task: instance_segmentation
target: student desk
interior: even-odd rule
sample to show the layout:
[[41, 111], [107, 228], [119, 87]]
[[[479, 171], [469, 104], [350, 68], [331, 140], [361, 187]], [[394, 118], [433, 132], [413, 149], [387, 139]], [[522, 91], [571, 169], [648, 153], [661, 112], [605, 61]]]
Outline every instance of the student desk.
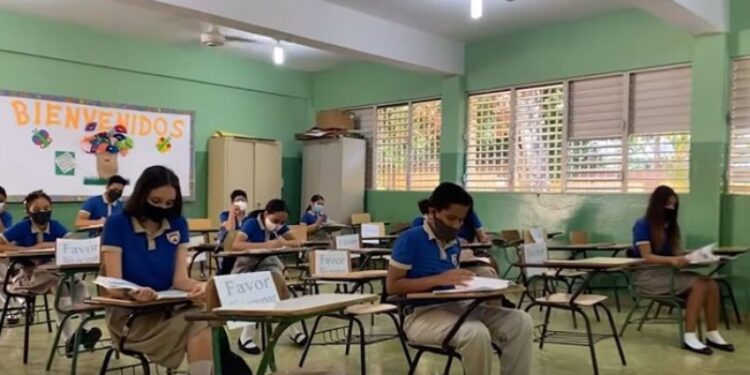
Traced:
[[713, 250], [713, 254], [720, 256], [734, 256], [741, 255], [750, 251], [750, 247], [738, 246], [733, 247], [719, 247]]
[[[539, 306], [547, 308], [540, 338], [538, 340], [540, 349], [543, 348], [544, 343], [570, 345], [588, 346], [590, 350], [593, 369], [595, 374], [599, 374], [594, 344], [605, 339], [614, 338], [622, 364], [626, 365], [625, 355], [610, 310], [602, 303], [606, 300], [606, 296], [582, 294], [588, 288], [591, 280], [594, 276], [601, 273], [627, 269], [642, 264], [643, 259], [608, 257], [595, 257], [576, 260], [551, 260], [541, 263], [524, 263], [518, 264], [519, 267], [530, 268], [549, 268], [556, 269], [558, 274], [564, 270], [574, 270], [586, 272], [581, 285], [572, 293], [556, 293], [533, 299], [531, 304], [524, 309], [528, 311], [535, 306]], [[550, 314], [553, 308], [571, 311], [574, 317], [577, 312], [583, 317], [586, 329], [585, 333], [574, 331], [554, 331], [548, 329]], [[589, 317], [581, 307], [592, 307], [598, 319], [598, 309], [603, 309], [607, 315], [612, 334], [592, 334]]]
[[312, 275], [308, 278], [311, 280], [318, 281], [323, 281], [341, 283], [355, 283], [354, 287], [349, 291], [345, 289], [345, 292], [350, 293], [356, 293], [357, 290], [361, 288], [366, 284], [378, 280], [385, 280], [388, 270], [363, 270], [345, 273], [331, 273]]
[[255, 272], [262, 261], [269, 257], [274, 256], [297, 255], [311, 249], [303, 247], [301, 248], [290, 248], [268, 249], [258, 249], [238, 251], [225, 251], [214, 254], [217, 257], [226, 257], [230, 258], [232, 257], [236, 258], [241, 257], [259, 257], [258, 261], [251, 270], [251, 272]]
[[324, 249], [331, 246], [331, 245], [330, 241], [314, 240], [309, 240], [311, 241], [306, 241], [301, 244], [303, 248], [304, 247], [309, 248]]
[[189, 321], [206, 321], [210, 323], [212, 331], [214, 354], [214, 374], [221, 375], [225, 373], [221, 363], [218, 359], [221, 355], [216, 351], [226, 336], [223, 326], [226, 321], [239, 321], [269, 323], [279, 323], [271, 333], [271, 324], [266, 324], [269, 335], [268, 346], [263, 353], [256, 375], [265, 375], [269, 369], [276, 371], [276, 362], [274, 349], [283, 332], [294, 323], [313, 317], [343, 310], [350, 306], [377, 301], [379, 296], [371, 294], [318, 294], [283, 300], [267, 306], [240, 308], [216, 308], [209, 312], [189, 314], [185, 317]]
[[94, 297], [85, 301], [87, 304], [97, 306], [103, 308], [125, 308], [130, 309], [130, 313], [123, 329], [121, 339], [116, 343], [112, 343], [117, 347], [110, 347], [107, 351], [104, 358], [100, 372], [103, 374], [109, 371], [136, 367], [137, 365], [128, 365], [116, 368], [109, 369], [109, 362], [115, 351], [138, 359], [145, 375], [150, 375], [150, 363], [143, 353], [136, 352], [125, 349], [128, 337], [128, 333], [134, 322], [138, 317], [147, 315], [168, 313], [178, 307], [188, 306], [192, 304], [191, 300], [183, 299], [165, 299], [148, 302], [141, 302], [114, 298], [102, 297]]
[[341, 224], [324, 224], [314, 232], [315, 233], [321, 231], [329, 235], [335, 232], [343, 230], [352, 230], [352, 226]]
[[385, 256], [391, 255], [393, 249], [387, 248], [377, 248], [373, 247], [373, 248], [345, 249], [351, 254], [357, 254], [361, 256], [358, 267], [359, 270], [364, 270], [370, 262], [377, 258], [384, 259]]
[[79, 330], [89, 321], [103, 319], [105, 315], [96, 313], [105, 311], [103, 307], [88, 304], [74, 305], [67, 307], [60, 306], [60, 298], [63, 288], [67, 285], [69, 293], [73, 290], [77, 274], [98, 273], [101, 265], [98, 263], [84, 264], [58, 265], [51, 264], [39, 266], [40, 269], [56, 273], [61, 275], [55, 294], [54, 308], [63, 316], [62, 321], [58, 323], [58, 328], [52, 345], [50, 351], [46, 367], [46, 371], [50, 371], [59, 343], [61, 335], [61, 326], [72, 317], [79, 314], [85, 315], [76, 326], [74, 340], [74, 344], [76, 349], [73, 353], [71, 369], [71, 375], [75, 375], [77, 370], [77, 361], [79, 352], [80, 338], [78, 334]]
[[101, 234], [104, 225], [102, 224], [92, 224], [94, 225], [90, 225], [76, 228], [74, 232], [77, 233], [82, 233], [91, 232], [97, 235]]
[[573, 260], [578, 258], [580, 254], [582, 258], [587, 258], [587, 251], [604, 250], [613, 250], [615, 249], [610, 247], [617, 245], [614, 243], [601, 243], [579, 244], [562, 244], [553, 242], [549, 242], [547, 246], [548, 251], [561, 252], [570, 252], [569, 260]]
[[[382, 245], [389, 246], [399, 237], [396, 235], [381, 235], [383, 236], [363, 237], [361, 238], [361, 242], [363, 247], [370, 246], [376, 247]], [[369, 241], [372, 243], [367, 243]]]

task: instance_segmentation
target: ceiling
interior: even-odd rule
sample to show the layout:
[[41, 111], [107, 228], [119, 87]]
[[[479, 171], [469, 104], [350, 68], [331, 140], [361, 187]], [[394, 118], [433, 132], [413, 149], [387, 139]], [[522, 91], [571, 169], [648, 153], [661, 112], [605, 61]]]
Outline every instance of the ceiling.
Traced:
[[[469, 18], [469, 0], [324, 0], [331, 3], [410, 27], [464, 42], [488, 37], [515, 30], [553, 22], [558, 22], [626, 8], [631, 5], [633, 0], [517, 0], [510, 2], [506, 0], [484, 0], [484, 16], [477, 21]], [[200, 34], [209, 26], [196, 20], [114, 0], [0, 0], [0, 9], [84, 26], [99, 30], [180, 45], [200, 45]], [[286, 66], [295, 69], [307, 71], [325, 70], [343, 62], [354, 60], [350, 57], [296, 44], [285, 44]], [[217, 53], [231, 53], [270, 63], [273, 40], [241, 31], [222, 28], [222, 33], [259, 40], [254, 43], [228, 42], [225, 46], [216, 48]]]
[[470, 0], [324, 0], [336, 4], [397, 23], [465, 42], [489, 37], [515, 30], [551, 23], [564, 21], [627, 8], [633, 6], [633, 0], [483, 0], [483, 17], [478, 20], [471, 19], [469, 15]]

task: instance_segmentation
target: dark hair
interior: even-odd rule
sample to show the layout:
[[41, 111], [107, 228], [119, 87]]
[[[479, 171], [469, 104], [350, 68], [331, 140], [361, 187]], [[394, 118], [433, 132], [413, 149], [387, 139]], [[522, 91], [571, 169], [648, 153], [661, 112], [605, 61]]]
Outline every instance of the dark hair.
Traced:
[[439, 211], [448, 209], [452, 204], [456, 204], [469, 207], [473, 206], [473, 199], [461, 186], [448, 182], [443, 182], [437, 187], [433, 191], [429, 199], [429, 207]]
[[108, 179], [106, 187], [107, 186], [108, 187], [114, 184], [121, 184], [125, 186], [129, 184], [128, 180], [119, 175], [113, 175]]
[[[666, 241], [674, 252], [679, 247], [680, 241], [680, 229], [676, 218], [679, 210], [679, 199], [673, 188], [663, 185], [656, 188], [650, 197], [648, 206], [645, 217], [651, 228], [651, 241], [652, 251], [659, 251]], [[673, 195], [677, 200], [675, 207], [675, 213], [674, 220], [670, 221], [665, 214], [665, 206]], [[666, 226], [666, 240], [663, 233]]]
[[5, 189], [1, 186], [0, 187], [0, 195], [2, 195], [6, 197], [7, 197], [7, 194]]
[[247, 199], [247, 195], [245, 191], [240, 189], [235, 189], [237, 190], [233, 190], [230, 195], [230, 198], [232, 202], [238, 197], [244, 197], [246, 201]]
[[428, 214], [429, 210], [429, 203], [430, 203], [429, 199], [423, 199], [418, 202], [418, 208], [421, 214], [424, 215]]
[[170, 213], [173, 217], [182, 215], [182, 197], [179, 180], [178, 176], [171, 170], [163, 166], [152, 166], [145, 169], [135, 184], [133, 191], [124, 208], [124, 212], [130, 216], [139, 219], [143, 217], [144, 209], [148, 203], [147, 199], [150, 192], [155, 189], [165, 186], [172, 186], [176, 192], [175, 201]]
[[31, 203], [32, 202], [37, 199], [42, 198], [43, 198], [52, 203], [52, 201], [50, 197], [42, 190], [35, 190], [30, 193], [25, 197], [23, 201], [24, 208], [27, 212]]
[[[321, 200], [325, 200], [323, 196], [319, 194], [316, 194], [312, 196], [310, 200], [311, 202], [315, 203]], [[305, 211], [309, 211], [313, 208], [312, 207], [311, 205], [308, 205]]]

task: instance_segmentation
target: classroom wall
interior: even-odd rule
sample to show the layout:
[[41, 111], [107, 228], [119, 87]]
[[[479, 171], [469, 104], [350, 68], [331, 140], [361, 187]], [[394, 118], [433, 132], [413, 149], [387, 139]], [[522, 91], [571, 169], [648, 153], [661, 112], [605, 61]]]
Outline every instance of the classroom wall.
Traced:
[[[726, 113], [728, 102], [730, 56], [750, 55], [750, 2], [732, 1], [732, 33], [695, 37], [640, 10], [627, 10], [575, 21], [537, 28], [470, 43], [466, 47], [466, 75], [458, 77], [433, 77], [444, 81], [440, 87], [436, 84], [429, 90], [443, 98], [443, 124], [441, 142], [441, 179], [460, 183], [463, 172], [463, 159], [466, 93], [507, 86], [659, 66], [689, 63], [693, 69], [693, 91], [691, 169], [691, 192], [681, 197], [681, 223], [687, 246], [696, 246], [719, 240], [724, 244], [750, 244], [750, 235], [742, 232], [750, 207], [750, 197], [725, 196], [723, 192], [727, 137]], [[630, 242], [632, 224], [645, 210], [647, 194], [553, 194], [475, 193], [476, 208], [488, 231], [540, 225], [550, 229], [565, 231], [579, 229], [589, 231], [594, 241]], [[351, 77], [358, 69], [351, 67], [346, 70], [336, 69], [313, 76], [313, 104], [316, 109], [348, 106], [347, 93], [357, 93], [357, 104], [375, 104], [390, 92], [392, 101], [425, 94], [425, 86], [413, 83], [425, 81], [421, 74], [401, 71], [394, 78], [400, 85], [394, 86], [387, 78], [367, 79], [371, 68], [359, 68], [361, 76]], [[378, 219], [393, 221], [408, 221], [417, 215], [416, 202], [428, 192], [367, 191], [366, 208]], [[750, 272], [743, 259], [733, 267], [732, 282], [743, 290], [750, 285]], [[366, 98], [361, 91], [362, 80], [377, 94]], [[750, 308], [750, 294], [739, 291], [741, 303]], [[320, 88], [331, 86], [334, 80], [337, 91], [332, 93]], [[347, 88], [346, 82], [357, 83]]]
[[[207, 186], [207, 140], [214, 131], [222, 130], [259, 137], [279, 139], [283, 144], [283, 175], [285, 183], [282, 195], [294, 211], [300, 206], [301, 147], [293, 138], [293, 134], [308, 128], [312, 114], [310, 101], [312, 82], [310, 74], [273, 66], [197, 45], [174, 46], [108, 34], [81, 27], [7, 13], [0, 13], [0, 88], [113, 102], [195, 111], [194, 143], [195, 147], [196, 200], [185, 205], [186, 216], [205, 217]], [[54, 217], [71, 226], [80, 203], [60, 203], [55, 205]], [[17, 220], [22, 216], [20, 204], [12, 204], [9, 209]], [[126, 176], [134, 180], [139, 176]]]

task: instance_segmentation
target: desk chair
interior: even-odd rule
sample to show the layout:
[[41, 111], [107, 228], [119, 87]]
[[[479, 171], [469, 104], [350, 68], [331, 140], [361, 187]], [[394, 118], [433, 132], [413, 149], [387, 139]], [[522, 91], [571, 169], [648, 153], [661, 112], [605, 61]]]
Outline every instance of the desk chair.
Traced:
[[351, 215], [350, 219], [353, 226], [365, 223], [369, 223], [372, 222], [372, 218], [370, 214], [368, 213], [355, 213]]
[[[619, 294], [619, 291], [624, 290], [628, 290], [629, 280], [628, 274], [623, 271], [607, 271], [604, 275], [608, 276], [612, 282], [612, 285], [594, 286], [589, 287], [591, 291], [598, 290], [611, 290], [614, 296], [617, 312], [621, 312], [621, 306]], [[569, 233], [570, 244], [575, 245], [585, 245], [590, 243], [588, 233], [580, 230], [574, 230]], [[625, 281], [625, 285], [620, 285], [618, 282], [618, 277], [622, 277]], [[583, 256], [586, 256], [585, 251]]]

